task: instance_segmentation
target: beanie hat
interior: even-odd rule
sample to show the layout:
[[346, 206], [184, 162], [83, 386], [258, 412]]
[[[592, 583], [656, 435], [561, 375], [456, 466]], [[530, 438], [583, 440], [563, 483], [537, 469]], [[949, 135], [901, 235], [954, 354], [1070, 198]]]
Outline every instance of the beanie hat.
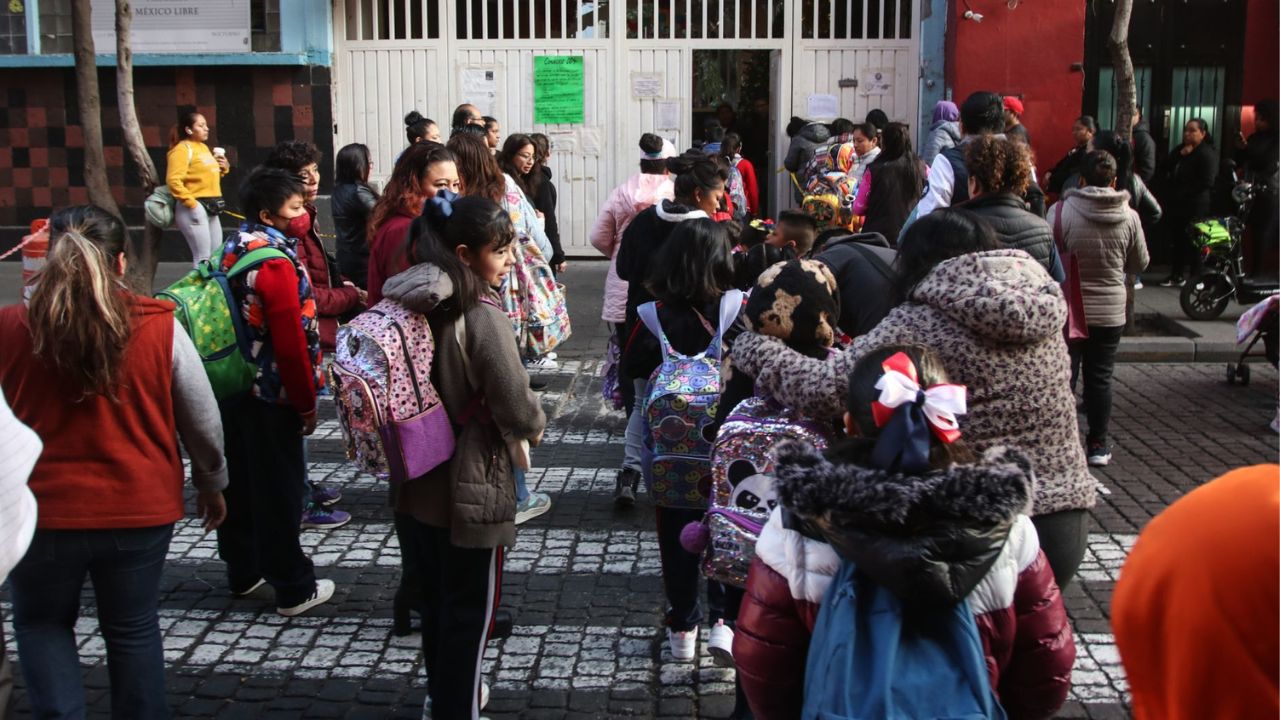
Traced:
[[773, 265], [760, 275], [746, 305], [745, 312], [746, 324], [755, 332], [781, 339], [798, 352], [809, 354], [830, 347], [834, 342], [840, 307], [835, 278], [825, 264], [814, 260], [791, 260]]

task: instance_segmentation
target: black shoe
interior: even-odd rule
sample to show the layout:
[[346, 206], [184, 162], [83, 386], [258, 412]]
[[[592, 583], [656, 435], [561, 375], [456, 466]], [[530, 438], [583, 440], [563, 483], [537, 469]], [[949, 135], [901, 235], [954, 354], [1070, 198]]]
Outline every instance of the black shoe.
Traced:
[[1185, 283], [1184, 277], [1177, 275], [1172, 275], [1157, 284], [1162, 287], [1182, 287]]
[[635, 494], [640, 478], [640, 473], [632, 468], [624, 468], [616, 475], [614, 495], [613, 495], [615, 507], [619, 509], [624, 509], [633, 506], [635, 502]]

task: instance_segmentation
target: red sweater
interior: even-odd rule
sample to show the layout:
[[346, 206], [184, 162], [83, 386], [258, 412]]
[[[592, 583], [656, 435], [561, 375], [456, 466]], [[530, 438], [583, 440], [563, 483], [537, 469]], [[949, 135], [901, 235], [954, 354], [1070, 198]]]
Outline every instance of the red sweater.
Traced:
[[371, 307], [382, 299], [382, 289], [387, 279], [406, 269], [409, 265], [408, 259], [402, 251], [407, 234], [414, 217], [400, 212], [389, 217], [377, 228], [372, 241], [368, 272], [368, 305]]
[[759, 184], [754, 166], [749, 160], [743, 158], [738, 161], [736, 167], [742, 178], [747, 204], [748, 213], [751, 217], [760, 215], [759, 190]]
[[37, 527], [45, 529], [93, 529], [150, 527], [172, 523], [183, 517], [183, 469], [178, 450], [172, 390], [173, 303], [130, 295], [134, 313], [133, 334], [126, 349], [116, 390], [118, 402], [96, 395], [80, 400], [49, 364], [35, 358], [26, 307], [17, 305], [0, 309], [0, 384], [17, 417], [39, 435], [45, 446], [28, 483], [40, 506]]

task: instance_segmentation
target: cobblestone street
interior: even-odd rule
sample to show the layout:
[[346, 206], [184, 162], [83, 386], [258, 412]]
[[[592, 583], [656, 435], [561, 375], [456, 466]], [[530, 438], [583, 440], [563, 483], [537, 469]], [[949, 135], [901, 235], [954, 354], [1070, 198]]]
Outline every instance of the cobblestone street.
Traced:
[[[561, 354], [561, 369], [540, 376], [549, 386], [541, 398], [550, 420], [543, 445], [534, 451], [530, 487], [551, 493], [552, 511], [522, 526], [505, 565], [502, 604], [516, 616], [513, 637], [490, 645], [485, 670], [493, 692], [485, 714], [492, 718], [726, 717], [733, 705], [733, 671], [715, 667], [704, 650], [694, 664], [673, 661], [660, 624], [663, 597], [652, 508], [645, 495], [629, 512], [615, 512], [610, 496], [622, 449], [624, 417], [601, 402], [597, 363], [606, 337], [598, 317], [601, 264], [579, 263], [567, 277], [576, 335]], [[322, 576], [337, 581], [336, 598], [300, 619], [279, 617], [269, 591], [242, 600], [230, 597], [213, 539], [191, 520], [178, 524], [161, 588], [160, 608], [171, 707], [183, 717], [280, 717], [417, 718], [425, 692], [418, 635], [391, 637], [391, 600], [399, 580], [399, 553], [386, 503], [386, 486], [346, 463], [331, 398], [321, 405], [321, 425], [309, 444], [311, 479], [342, 490], [341, 508], [355, 516], [348, 526], [327, 532], [303, 531], [303, 542]], [[1126, 718], [1126, 685], [1108, 622], [1110, 596], [1120, 567], [1144, 523], [1183, 493], [1233, 467], [1276, 459], [1276, 437], [1266, 426], [1276, 410], [1276, 371], [1256, 364], [1251, 386], [1228, 386], [1220, 363], [1206, 364], [1125, 364], [1117, 366], [1113, 464], [1094, 473], [1102, 490], [1079, 579], [1064, 592], [1079, 645], [1072, 693], [1061, 717]], [[91, 708], [105, 715], [108, 705], [105, 648], [91, 617], [82, 617], [78, 628]], [[18, 691], [20, 717], [27, 711], [22, 691]], [[93, 615], [88, 591], [85, 614]]]

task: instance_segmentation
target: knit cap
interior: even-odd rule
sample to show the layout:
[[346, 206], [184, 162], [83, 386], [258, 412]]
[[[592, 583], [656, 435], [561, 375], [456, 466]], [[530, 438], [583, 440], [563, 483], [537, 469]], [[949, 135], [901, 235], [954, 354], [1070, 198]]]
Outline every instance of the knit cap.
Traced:
[[778, 263], [768, 268], [760, 275], [746, 305], [744, 318], [750, 329], [757, 333], [778, 338], [799, 352], [812, 355], [832, 345], [835, 339], [840, 307], [836, 280], [825, 264], [815, 260], [803, 259]]

